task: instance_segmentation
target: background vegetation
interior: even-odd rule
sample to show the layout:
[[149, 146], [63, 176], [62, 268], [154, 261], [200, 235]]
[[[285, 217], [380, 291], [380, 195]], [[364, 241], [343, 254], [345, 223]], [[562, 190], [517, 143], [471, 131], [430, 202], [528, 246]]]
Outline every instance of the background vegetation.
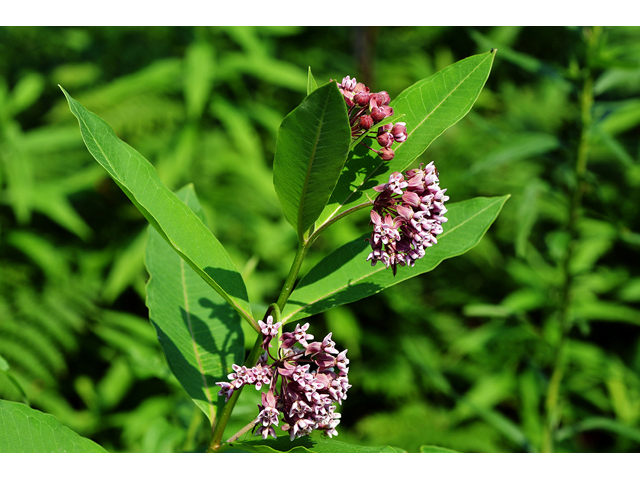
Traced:
[[[412, 451], [428, 443], [466, 452], [557, 451], [640, 452], [640, 216], [640, 28], [610, 27], [605, 29], [508, 27], [484, 28], [410, 27], [350, 28], [148, 27], [94, 28], [2, 27], [0, 31], [0, 398], [27, 402], [111, 451], [142, 452], [200, 451], [208, 439], [207, 420], [170, 374], [146, 314], [144, 254], [147, 222], [89, 155], [57, 83], [102, 118], [156, 166], [163, 181], [173, 190], [193, 181], [213, 231], [241, 271], [258, 312], [275, 299], [293, 257], [296, 239], [283, 217], [273, 189], [271, 172], [277, 127], [305, 95], [307, 67], [319, 82], [350, 75], [394, 97], [404, 88], [462, 58], [494, 48], [499, 49], [489, 81], [471, 113], [432, 144], [422, 160], [435, 161], [453, 202], [481, 195], [513, 195], [479, 247], [431, 272], [361, 301], [312, 318], [312, 332], [319, 336], [332, 329], [337, 345], [350, 349], [352, 390], [343, 408], [339, 439], [364, 445], [392, 445]], [[330, 228], [313, 248], [307, 266], [368, 229], [366, 211]], [[257, 396], [244, 392], [228, 435], [255, 416]]]

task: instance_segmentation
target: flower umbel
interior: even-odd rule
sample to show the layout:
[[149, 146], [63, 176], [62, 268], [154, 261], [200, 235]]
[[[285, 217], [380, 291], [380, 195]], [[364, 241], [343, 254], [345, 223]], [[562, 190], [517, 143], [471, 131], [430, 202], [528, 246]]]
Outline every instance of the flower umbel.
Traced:
[[405, 176], [398, 172], [391, 173], [388, 182], [373, 188], [379, 194], [375, 201], [370, 215], [373, 228], [372, 236], [368, 239], [372, 249], [366, 260], [371, 262], [373, 267], [379, 260], [396, 275], [398, 266], [415, 266], [415, 261], [425, 256], [425, 249], [437, 243], [436, 236], [443, 232], [442, 224], [448, 220], [444, 215], [447, 211], [444, 202], [450, 199], [440, 187], [438, 171], [431, 161], [427, 166], [407, 171]]
[[[381, 124], [384, 120], [394, 114], [394, 109], [389, 106], [391, 96], [385, 91], [370, 93], [370, 88], [346, 75], [338, 85], [340, 91], [343, 95], [347, 104], [352, 136], [353, 139], [368, 137], [376, 139], [381, 148], [379, 151], [367, 146], [385, 161], [391, 160], [395, 154], [391, 147], [394, 142], [399, 143], [406, 141], [407, 137], [406, 125], [404, 122]], [[375, 125], [379, 125], [377, 131], [368, 133]]]
[[254, 384], [258, 390], [264, 385], [269, 385], [268, 392], [263, 394], [258, 416], [255, 422], [257, 426], [256, 435], [261, 435], [265, 439], [271, 436], [276, 437], [274, 426], [279, 424], [279, 415], [283, 415], [284, 424], [281, 428], [289, 433], [291, 440], [308, 434], [315, 430], [320, 430], [330, 437], [337, 434], [336, 427], [340, 422], [340, 414], [336, 412], [336, 403], [341, 404], [347, 397], [346, 392], [351, 386], [348, 381], [349, 361], [346, 356], [347, 350], [340, 352], [336, 349], [330, 333], [320, 342], [309, 342], [314, 336], [306, 333], [310, 324], [297, 325], [293, 332], [284, 332], [280, 338], [281, 345], [277, 352], [277, 358], [271, 357], [267, 347], [282, 323], [273, 324], [273, 316], [268, 316], [265, 322], [259, 322], [263, 336], [262, 345], [265, 351], [254, 367], [232, 365], [234, 372], [228, 375], [229, 382], [216, 382], [221, 388], [219, 394], [228, 400], [235, 390], [247, 384]]

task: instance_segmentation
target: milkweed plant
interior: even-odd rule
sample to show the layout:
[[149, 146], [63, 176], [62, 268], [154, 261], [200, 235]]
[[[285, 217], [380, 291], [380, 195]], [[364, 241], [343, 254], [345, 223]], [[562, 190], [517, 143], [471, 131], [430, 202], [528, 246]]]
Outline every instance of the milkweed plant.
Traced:
[[[333, 438], [340, 433], [340, 406], [348, 400], [349, 391], [359, 389], [349, 379], [350, 368], [357, 368], [328, 332], [319, 332], [312, 327], [313, 316], [331, 308], [362, 299], [408, 279], [430, 271], [446, 259], [462, 254], [477, 244], [498, 215], [508, 196], [462, 200], [440, 184], [439, 159], [421, 159], [430, 143], [469, 112], [488, 78], [495, 54], [495, 49], [460, 61], [407, 88], [394, 99], [385, 91], [375, 91], [348, 75], [318, 85], [309, 68], [306, 98], [284, 118], [278, 131], [273, 169], [273, 184], [285, 218], [297, 234], [298, 248], [278, 298], [264, 311], [254, 311], [242, 277], [224, 247], [206, 225], [202, 208], [191, 183], [175, 193], [161, 182], [154, 168], [140, 153], [117, 137], [107, 123], [64, 92], [90, 154], [101, 164], [150, 224], [145, 263], [150, 276], [147, 286], [148, 313], [172, 373], [211, 423], [211, 438], [207, 452], [222, 452], [232, 448], [247, 451], [363, 451], [364, 447], [347, 444]], [[312, 266], [302, 278], [298, 278], [304, 259], [315, 241], [330, 226], [362, 208], [369, 212], [369, 228]], [[262, 393], [253, 420], [239, 431], [225, 432], [239, 398], [245, 388], [254, 388]], [[256, 333], [252, 350], [245, 356], [242, 322], [247, 322]], [[401, 451], [388, 446], [367, 451]]]

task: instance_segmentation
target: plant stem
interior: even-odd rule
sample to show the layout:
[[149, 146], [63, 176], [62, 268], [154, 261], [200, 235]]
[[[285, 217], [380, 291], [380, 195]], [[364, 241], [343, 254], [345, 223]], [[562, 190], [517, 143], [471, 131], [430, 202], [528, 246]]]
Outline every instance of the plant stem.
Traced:
[[[242, 391], [242, 389], [233, 392], [231, 398], [227, 401], [217, 417], [212, 429], [212, 438], [207, 451], [208, 453], [219, 452], [221, 446], [223, 434], [232, 412]], [[255, 365], [262, 351], [262, 336], [259, 334], [250, 353], [245, 362], [248, 365]]]
[[370, 207], [374, 204], [374, 200], [368, 200], [363, 203], [350, 208], [326, 221], [316, 230], [312, 234], [307, 241], [307, 243], [309, 246], [317, 239], [319, 235], [327, 229], [327, 228], [341, 219], [354, 212], [364, 208]]
[[[289, 272], [275, 306], [279, 311], [283, 310], [286, 303], [294, 288], [303, 261], [312, 244], [324, 230], [337, 221], [349, 214], [373, 204], [372, 199], [364, 203], [351, 208], [332, 218], [323, 224], [306, 239], [300, 243]], [[222, 437], [228, 421], [241, 393], [242, 389], [233, 392], [231, 398], [227, 401], [217, 417], [212, 429], [212, 438], [207, 452], [211, 453], [224, 451], [229, 444], [253, 426], [255, 422], [250, 423], [233, 436], [223, 445]], [[253, 347], [244, 364], [254, 366], [259, 358], [262, 351], [262, 336], [259, 334]], [[265, 314], [265, 318], [269, 314], [273, 307], [270, 307]]]
[[554, 436], [560, 421], [559, 399], [561, 383], [564, 375], [566, 339], [572, 327], [570, 317], [571, 293], [574, 281], [574, 277], [571, 271], [571, 263], [573, 258], [578, 237], [578, 224], [581, 214], [581, 207], [586, 184], [585, 180], [590, 142], [592, 118], [593, 92], [593, 79], [591, 67], [591, 62], [596, 52], [598, 39], [601, 32], [601, 26], [585, 31], [587, 38], [587, 48], [586, 63], [580, 101], [580, 117], [581, 129], [579, 143], [577, 148], [575, 168], [575, 183], [572, 194], [567, 228], [570, 235], [570, 239], [566, 254], [561, 266], [564, 278], [564, 282], [561, 294], [561, 305], [558, 313], [560, 333], [554, 356], [553, 371], [548, 385], [545, 406], [545, 419], [541, 451], [549, 453], [554, 451]]

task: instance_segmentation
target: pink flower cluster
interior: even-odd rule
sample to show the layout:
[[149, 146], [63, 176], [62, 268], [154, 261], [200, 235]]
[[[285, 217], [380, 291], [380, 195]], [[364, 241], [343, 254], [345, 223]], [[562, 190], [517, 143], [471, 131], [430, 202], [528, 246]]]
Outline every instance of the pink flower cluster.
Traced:
[[[266, 439], [269, 435], [276, 437], [275, 428], [279, 423], [279, 417], [282, 412], [284, 423], [281, 430], [288, 431], [291, 439], [307, 435], [317, 429], [329, 436], [337, 435], [336, 427], [340, 422], [340, 414], [336, 412], [336, 403], [341, 404], [347, 397], [346, 392], [351, 386], [348, 381], [349, 361], [346, 356], [347, 350], [340, 352], [336, 349], [330, 333], [320, 342], [307, 342], [313, 339], [313, 335], [307, 334], [308, 323], [302, 326], [297, 325], [293, 332], [284, 332], [280, 338], [281, 343], [276, 358], [272, 357], [268, 349], [272, 340], [281, 326], [281, 322], [273, 323], [273, 317], [268, 315], [266, 322], [258, 321], [263, 337], [262, 345], [265, 350], [254, 367], [248, 368], [244, 366], [232, 365], [234, 372], [228, 375], [229, 382], [216, 382], [221, 388], [219, 395], [225, 395], [227, 401], [235, 391], [248, 383], [254, 385], [258, 390], [264, 385], [269, 385], [268, 391], [262, 394], [262, 399], [256, 423], [258, 427], [256, 433]], [[280, 387], [278, 392], [277, 378], [281, 378]]]
[[358, 138], [368, 133], [373, 126], [379, 125], [377, 132], [369, 136], [376, 139], [382, 149], [376, 150], [368, 147], [379, 155], [385, 161], [391, 160], [394, 156], [394, 152], [391, 147], [394, 142], [403, 143], [407, 138], [406, 124], [402, 122], [382, 124], [383, 120], [393, 115], [394, 111], [389, 105], [391, 96], [385, 91], [371, 93], [369, 88], [346, 75], [338, 86], [345, 99], [347, 105], [352, 134], [352, 138]]
[[379, 192], [370, 215], [373, 232], [368, 240], [372, 249], [366, 260], [371, 262], [373, 267], [379, 260], [396, 275], [398, 266], [414, 266], [416, 260], [425, 256], [425, 249], [437, 243], [436, 236], [443, 232], [442, 224], [448, 220], [444, 215], [448, 210], [443, 203], [450, 199], [445, 194], [446, 190], [439, 187], [439, 175], [432, 161], [427, 166], [407, 171], [405, 176], [398, 172], [391, 173], [389, 182], [374, 187], [375, 191]]

